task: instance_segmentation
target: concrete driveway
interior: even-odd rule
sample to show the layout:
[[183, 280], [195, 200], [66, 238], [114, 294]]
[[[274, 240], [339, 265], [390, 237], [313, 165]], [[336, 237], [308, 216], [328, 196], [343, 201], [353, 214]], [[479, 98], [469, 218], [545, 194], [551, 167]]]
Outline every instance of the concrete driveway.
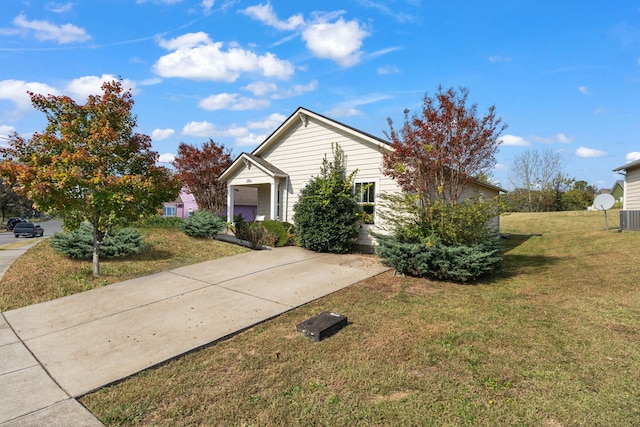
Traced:
[[[60, 419], [74, 403], [84, 410], [72, 397], [77, 397], [190, 351], [211, 343], [386, 270], [374, 258], [357, 255], [338, 255], [314, 253], [297, 247], [288, 247], [262, 251], [255, 251], [181, 268], [104, 287], [48, 302], [2, 313], [10, 328], [3, 328], [0, 317], [0, 352], [19, 354], [15, 366], [3, 367], [0, 373], [0, 415], [0, 425], [28, 425], [46, 412], [49, 420]], [[78, 424], [94, 425], [95, 420], [78, 411]], [[36, 400], [39, 393], [43, 395], [41, 402], [20, 403], [28, 397]], [[14, 333], [19, 341], [6, 344]], [[31, 357], [39, 362], [38, 366], [32, 365]]]

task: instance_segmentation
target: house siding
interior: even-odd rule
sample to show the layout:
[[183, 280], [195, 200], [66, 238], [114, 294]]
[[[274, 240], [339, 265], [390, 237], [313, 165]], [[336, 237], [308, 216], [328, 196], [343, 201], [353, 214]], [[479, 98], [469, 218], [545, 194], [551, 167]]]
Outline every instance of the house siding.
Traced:
[[624, 192], [625, 192], [624, 199], [624, 210], [640, 210], [640, 168], [635, 169], [626, 171], [625, 187]]
[[[393, 180], [383, 175], [381, 171], [382, 159], [382, 151], [388, 149], [381, 143], [377, 146], [363, 139], [357, 138], [309, 117], [306, 127], [301, 122], [295, 126], [283, 136], [280, 143], [259, 154], [263, 158], [271, 164], [288, 173], [289, 177], [288, 187], [281, 195], [281, 215], [284, 220], [292, 221], [293, 209], [299, 198], [299, 194], [312, 177], [319, 175], [321, 165], [325, 155], [329, 161], [333, 161], [332, 148], [332, 143], [338, 143], [345, 154], [348, 174], [357, 169], [355, 180], [359, 182], [374, 181], [378, 184], [376, 190], [377, 195], [383, 192], [396, 192], [400, 189]], [[360, 229], [357, 244], [362, 245], [372, 245], [372, 240], [366, 229], [378, 229], [383, 225], [378, 218], [375, 225]], [[232, 183], [237, 182], [237, 177]]]
[[231, 180], [228, 183], [232, 185], [243, 185], [262, 184], [266, 184], [271, 182], [271, 178], [263, 171], [259, 168], [255, 166], [250, 167], [252, 168], [244, 168]]

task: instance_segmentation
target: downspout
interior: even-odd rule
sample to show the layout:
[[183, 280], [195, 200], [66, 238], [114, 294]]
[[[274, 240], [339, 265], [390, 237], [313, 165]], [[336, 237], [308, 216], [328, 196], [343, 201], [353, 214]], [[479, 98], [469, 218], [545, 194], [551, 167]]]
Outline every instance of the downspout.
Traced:
[[288, 191], [289, 181], [289, 177], [287, 174], [285, 182], [285, 201], [284, 218], [284, 222], [288, 222]]

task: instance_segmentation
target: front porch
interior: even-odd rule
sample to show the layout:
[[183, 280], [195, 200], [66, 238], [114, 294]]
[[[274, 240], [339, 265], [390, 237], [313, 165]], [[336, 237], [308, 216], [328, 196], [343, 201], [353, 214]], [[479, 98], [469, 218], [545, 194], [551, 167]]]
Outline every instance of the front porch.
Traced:
[[289, 221], [288, 215], [289, 175], [262, 159], [244, 152], [225, 173], [229, 172], [230, 176], [227, 180], [227, 222], [234, 223], [235, 207], [236, 202], [235, 197], [238, 189], [245, 187], [255, 188], [257, 192], [257, 204], [255, 218]]

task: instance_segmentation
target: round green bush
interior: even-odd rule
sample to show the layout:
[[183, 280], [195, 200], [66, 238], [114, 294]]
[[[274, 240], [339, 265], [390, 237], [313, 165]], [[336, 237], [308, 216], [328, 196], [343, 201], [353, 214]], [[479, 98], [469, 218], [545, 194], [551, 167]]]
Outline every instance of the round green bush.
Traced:
[[286, 245], [288, 238], [287, 230], [285, 228], [284, 224], [276, 220], [266, 220], [261, 223], [269, 232], [277, 236], [277, 239], [275, 243], [275, 247], [281, 247]]
[[209, 211], [204, 210], [200, 210], [193, 213], [193, 215], [180, 224], [179, 229], [190, 237], [201, 238], [213, 238], [224, 229], [226, 225], [226, 220]]

